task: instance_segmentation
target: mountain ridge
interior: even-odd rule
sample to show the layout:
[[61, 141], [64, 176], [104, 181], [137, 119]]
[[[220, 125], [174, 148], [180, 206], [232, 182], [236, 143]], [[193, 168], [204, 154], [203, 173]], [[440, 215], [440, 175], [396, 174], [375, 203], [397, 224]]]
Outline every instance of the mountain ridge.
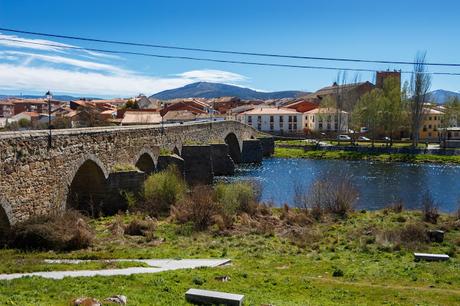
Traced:
[[439, 90], [435, 90], [428, 93], [429, 100], [440, 104], [444, 104], [450, 100], [451, 98], [455, 98], [456, 96], [459, 100], [460, 98], [460, 93], [441, 89], [437, 89]]
[[294, 98], [307, 93], [305, 92], [292, 90], [271, 92], [264, 92], [258, 91], [248, 88], [220, 83], [202, 82], [198, 82], [190, 84], [178, 88], [162, 91], [152, 95], [150, 97], [162, 100], [168, 100], [180, 98], [217, 98], [227, 96], [235, 96], [244, 100], [259, 99], [264, 100], [271, 99]]

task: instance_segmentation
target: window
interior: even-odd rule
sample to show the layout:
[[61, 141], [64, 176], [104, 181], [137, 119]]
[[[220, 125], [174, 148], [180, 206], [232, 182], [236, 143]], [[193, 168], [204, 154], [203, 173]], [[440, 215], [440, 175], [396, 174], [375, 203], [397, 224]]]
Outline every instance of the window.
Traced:
[[430, 122], [432, 119], [431, 115], [428, 119]]
[[329, 123], [331, 120], [331, 115], [328, 115], [327, 120]]
[[274, 122], [274, 116], [270, 116], [270, 121], [271, 123]]
[[248, 116], [248, 123], [252, 123], [252, 116]]
[[314, 118], [316, 117], [312, 116], [311, 117], [312, 122], [315, 122]]
[[259, 124], [261, 122], [262, 118], [261, 116], [258, 116], [257, 120]]
[[425, 124], [423, 127], [423, 131], [426, 132], [427, 130], [427, 128]]
[[323, 124], [322, 123], [318, 123], [320, 124], [318, 125], [320, 130], [324, 129], [323, 128]]
[[329, 123], [327, 123], [327, 129], [328, 131], [331, 130], [331, 124]]
[[427, 127], [430, 129], [432, 129], [432, 125], [431, 124]]

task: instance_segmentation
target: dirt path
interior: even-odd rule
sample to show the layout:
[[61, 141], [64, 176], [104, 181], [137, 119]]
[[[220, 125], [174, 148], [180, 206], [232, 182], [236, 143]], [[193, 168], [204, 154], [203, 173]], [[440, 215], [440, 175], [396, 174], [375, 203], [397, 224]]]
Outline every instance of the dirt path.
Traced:
[[[122, 261], [141, 262], [146, 263], [150, 267], [134, 267], [119, 269], [86, 270], [60, 271], [35, 272], [29, 273], [0, 274], [0, 280], [10, 280], [25, 277], [37, 276], [52, 279], [61, 279], [65, 277], [81, 277], [104, 276], [126, 275], [150, 273], [155, 273], [172, 270], [183, 269], [192, 269], [200, 267], [216, 267], [230, 263], [230, 259], [184, 259], [180, 260], [166, 259], [146, 260], [120, 259], [118, 260], [104, 260], [107, 261]], [[92, 262], [93, 261], [79, 260], [46, 260], [44, 261], [51, 264], [56, 263], [81, 264], [80, 263]]]

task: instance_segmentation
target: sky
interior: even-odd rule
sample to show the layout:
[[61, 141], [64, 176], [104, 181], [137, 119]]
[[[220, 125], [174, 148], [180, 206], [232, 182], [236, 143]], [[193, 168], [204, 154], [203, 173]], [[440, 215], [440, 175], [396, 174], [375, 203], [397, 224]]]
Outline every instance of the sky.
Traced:
[[[427, 51], [427, 62], [441, 62], [460, 63], [459, 52], [460, 47], [458, 17], [460, 13], [460, 1], [397, 0], [375, 1], [348, 0], [300, 1], [290, 0], [174, 1], [126, 0], [85, 0], [73, 1], [51, 0], [0, 0], [0, 27], [56, 34], [114, 40], [197, 48], [326, 57], [357, 58], [377, 60], [412, 61], [418, 51]], [[313, 91], [332, 84], [337, 78], [338, 70], [325, 70], [251, 66], [247, 65], [109, 54], [79, 50], [68, 50], [66, 46], [151, 53], [163, 55], [173, 55], [300, 65], [375, 69], [379, 70], [394, 69], [411, 70], [412, 66], [402, 65], [335, 62], [270, 58], [124, 46], [13, 33], [0, 30], [0, 94], [42, 94], [50, 89], [54, 94], [101, 97], [126, 97], [142, 93], [147, 95], [199, 81], [219, 82], [252, 88], [263, 91], [292, 90]], [[460, 76], [436, 76], [432, 80], [432, 89], [460, 90]], [[359, 73], [347, 72], [348, 80], [374, 81], [373, 73]], [[460, 68], [428, 67], [433, 72], [460, 72]], [[53, 47], [30, 44], [26, 42], [51, 43]], [[22, 40], [13, 42], [1, 39]]]

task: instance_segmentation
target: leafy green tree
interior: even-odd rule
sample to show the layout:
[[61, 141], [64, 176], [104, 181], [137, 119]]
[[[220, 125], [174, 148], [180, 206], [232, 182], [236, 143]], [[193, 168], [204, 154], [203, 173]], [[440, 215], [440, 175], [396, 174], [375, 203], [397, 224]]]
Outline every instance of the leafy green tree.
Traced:
[[380, 106], [381, 116], [381, 123], [384, 133], [389, 136], [393, 139], [395, 132], [402, 129], [403, 124], [403, 120], [405, 113], [405, 106], [401, 94], [401, 90], [399, 80], [396, 78], [389, 78], [384, 81], [383, 88], [383, 95]]
[[427, 94], [431, 86], [431, 75], [427, 73], [426, 62], [426, 52], [416, 54], [415, 62], [411, 79], [410, 92], [409, 107], [411, 123], [412, 145], [413, 147], [417, 147], [419, 140], [419, 133], [423, 118], [424, 114], [424, 105], [426, 101]]
[[378, 133], [378, 131], [382, 124], [383, 119], [382, 114], [383, 114], [382, 109], [385, 104], [385, 98], [382, 89], [375, 89], [370, 92], [363, 95], [358, 101], [354, 109], [352, 116], [352, 122], [355, 127], [367, 127], [372, 141], [372, 146], [374, 146], [374, 142]]
[[455, 127], [459, 126], [460, 120], [460, 99], [457, 97], [452, 97], [449, 101], [444, 104], [445, 109], [444, 110], [444, 117], [442, 121], [442, 127], [444, 128], [451, 127]]

